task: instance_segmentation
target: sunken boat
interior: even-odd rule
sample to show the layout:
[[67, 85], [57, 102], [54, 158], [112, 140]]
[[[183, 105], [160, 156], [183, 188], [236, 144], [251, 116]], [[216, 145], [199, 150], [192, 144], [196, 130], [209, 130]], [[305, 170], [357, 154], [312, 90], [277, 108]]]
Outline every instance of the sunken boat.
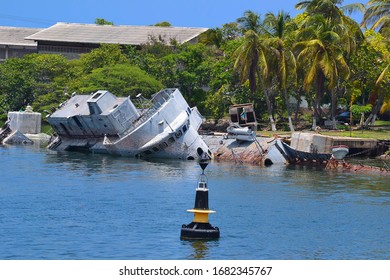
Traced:
[[311, 165], [326, 166], [328, 162], [332, 157], [332, 154], [307, 152], [296, 150], [284, 142], [279, 140], [275, 142], [275, 146], [283, 156], [289, 164], [302, 165]]
[[173, 158], [193, 160], [198, 159], [206, 153], [211, 159], [212, 155], [207, 145], [198, 133], [199, 128], [203, 121], [203, 117], [196, 107], [190, 107], [178, 89], [174, 88], [168, 88], [154, 94], [151, 99], [147, 99], [138, 94], [135, 100], [136, 106], [129, 97], [117, 97], [108, 91], [101, 90], [89, 95], [80, 95], [72, 94], [71, 98], [60, 105], [58, 109], [46, 118], [56, 133], [48, 145], [49, 149], [60, 151], [81, 151], [144, 158], [152, 157], [163, 158]]

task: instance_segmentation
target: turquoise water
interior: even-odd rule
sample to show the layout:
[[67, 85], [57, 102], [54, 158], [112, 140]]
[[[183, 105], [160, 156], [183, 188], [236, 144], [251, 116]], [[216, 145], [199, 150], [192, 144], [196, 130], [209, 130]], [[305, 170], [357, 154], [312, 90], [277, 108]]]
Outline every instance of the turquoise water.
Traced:
[[210, 216], [210, 223], [221, 229], [221, 239], [214, 241], [180, 241], [180, 225], [192, 222], [192, 214], [184, 211], [193, 207], [197, 182], [201, 169], [194, 161], [146, 161], [127, 158], [77, 153], [59, 153], [32, 147], [0, 146], [0, 241], [0, 259], [230, 259], [390, 259], [390, 177], [328, 172], [307, 168], [296, 169], [283, 166], [274, 166], [267, 168], [213, 162], [205, 169], [208, 178], [210, 208], [218, 212]]

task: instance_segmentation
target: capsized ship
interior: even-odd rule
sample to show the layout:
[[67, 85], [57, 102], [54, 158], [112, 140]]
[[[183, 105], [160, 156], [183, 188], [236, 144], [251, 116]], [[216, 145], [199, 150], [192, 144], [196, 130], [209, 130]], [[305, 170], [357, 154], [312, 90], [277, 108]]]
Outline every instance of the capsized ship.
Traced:
[[98, 91], [90, 95], [80, 95], [72, 94], [71, 98], [65, 102], [52, 114], [47, 117], [48, 121], [57, 135], [48, 145], [49, 149], [60, 151], [83, 151], [144, 158], [149, 157], [175, 158], [182, 159], [199, 159], [203, 154], [207, 154], [209, 158], [213, 157], [206, 143], [198, 133], [203, 118], [196, 107], [190, 108], [188, 104], [178, 89], [168, 88], [154, 94], [150, 101], [137, 94], [137, 106], [127, 97], [117, 97], [108, 91]]

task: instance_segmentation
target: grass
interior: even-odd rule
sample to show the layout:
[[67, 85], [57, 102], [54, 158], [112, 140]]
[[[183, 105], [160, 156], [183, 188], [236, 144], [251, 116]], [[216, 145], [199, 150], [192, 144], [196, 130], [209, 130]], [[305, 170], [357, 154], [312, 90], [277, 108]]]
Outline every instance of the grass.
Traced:
[[389, 126], [390, 128], [390, 121], [386, 121], [378, 120], [376, 121], [375, 122], [375, 126]]
[[347, 137], [362, 138], [366, 138], [382, 140], [390, 140], [390, 131], [388, 130], [356, 130], [348, 131], [342, 130], [344, 131], [327, 131], [321, 132], [321, 134], [330, 136]]
[[[346, 137], [363, 138], [367, 138], [381, 140], [390, 140], [390, 130], [386, 129], [354, 130], [350, 131], [348, 130], [322, 130], [320, 133], [323, 135], [339, 137]], [[268, 137], [273, 137], [275, 134], [281, 137], [291, 137], [292, 132], [288, 131], [277, 130], [279, 131], [257, 131], [257, 133], [263, 136]], [[301, 131], [295, 131], [298, 132], [303, 132]], [[309, 131], [312, 132], [314, 131]]]
[[52, 127], [50, 126], [51, 125], [45, 122], [43, 122], [42, 125], [41, 129], [42, 133], [52, 134], [50, 133], [54, 132], [52, 131]]

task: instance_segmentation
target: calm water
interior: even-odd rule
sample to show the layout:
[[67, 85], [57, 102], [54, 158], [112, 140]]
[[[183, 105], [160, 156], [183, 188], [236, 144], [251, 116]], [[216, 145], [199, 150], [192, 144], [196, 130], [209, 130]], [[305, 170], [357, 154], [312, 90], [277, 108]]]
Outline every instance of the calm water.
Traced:
[[222, 237], [216, 241], [201, 242], [181, 241], [179, 237], [181, 225], [191, 223], [193, 215], [184, 211], [193, 207], [197, 182], [201, 169], [195, 162], [175, 161], [145, 161], [118, 157], [72, 153], [58, 153], [31, 147], [0, 147], [0, 259], [268, 259], [390, 259], [390, 177], [325, 172], [311, 169], [295, 169], [279, 166], [264, 168], [212, 162], [205, 170], [209, 180], [210, 208], [218, 212], [210, 217], [211, 224], [220, 228]]

